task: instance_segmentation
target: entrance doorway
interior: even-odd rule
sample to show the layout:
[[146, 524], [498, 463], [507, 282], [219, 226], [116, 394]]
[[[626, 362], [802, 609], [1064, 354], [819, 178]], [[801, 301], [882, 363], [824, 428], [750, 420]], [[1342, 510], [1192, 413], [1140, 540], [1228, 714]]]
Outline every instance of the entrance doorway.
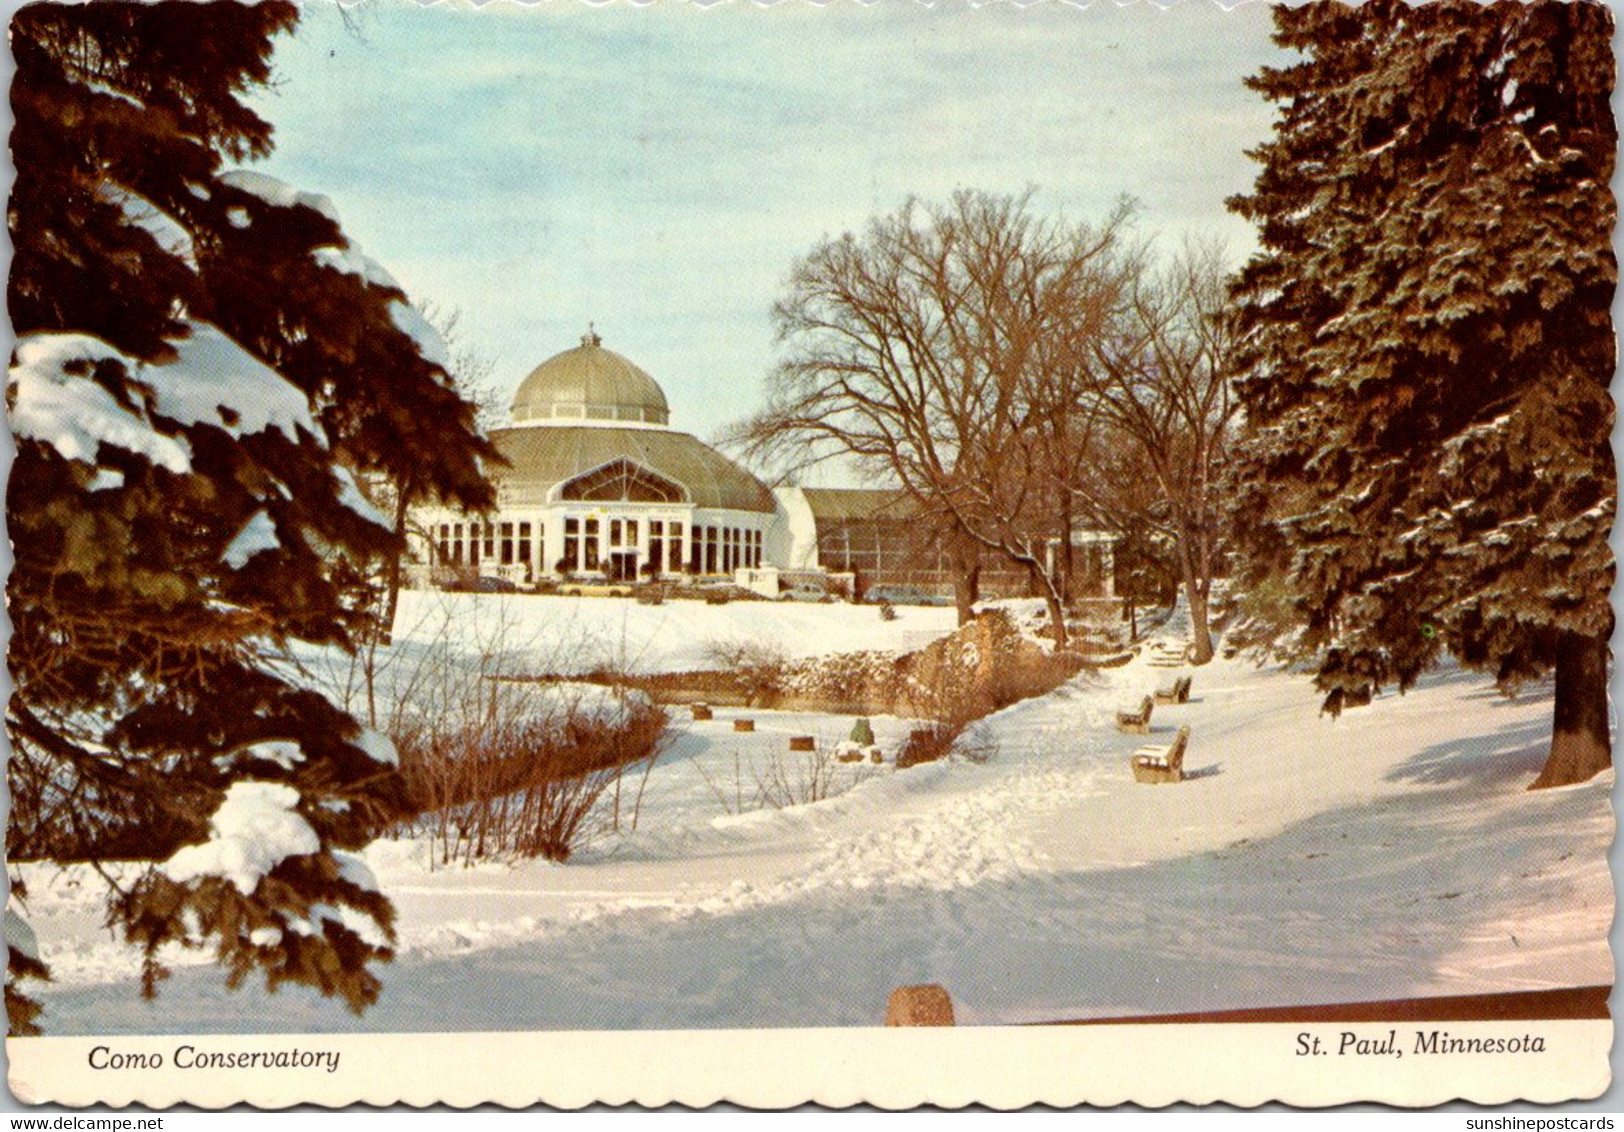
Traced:
[[611, 551], [608, 557], [608, 574], [610, 579], [614, 581], [636, 581], [637, 557], [636, 551]]

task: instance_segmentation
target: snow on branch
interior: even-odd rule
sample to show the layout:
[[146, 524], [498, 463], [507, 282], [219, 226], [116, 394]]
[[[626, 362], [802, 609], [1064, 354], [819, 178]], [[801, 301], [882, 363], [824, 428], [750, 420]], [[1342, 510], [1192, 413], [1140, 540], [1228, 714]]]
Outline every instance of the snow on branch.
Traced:
[[335, 467], [333, 470], [339, 484], [337, 499], [340, 504], [370, 523], [388, 530], [393, 530], [390, 520], [369, 501], [358, 487], [351, 472], [345, 467]]
[[184, 438], [160, 434], [139, 410], [120, 404], [108, 390], [88, 376], [96, 365], [108, 362], [120, 364], [128, 374], [137, 372], [141, 364], [95, 336], [70, 333], [43, 333], [24, 336], [15, 347], [15, 363], [10, 370], [11, 424], [15, 434], [53, 447], [65, 459], [95, 465], [100, 444], [127, 450], [177, 474], [189, 473], [191, 451]]
[[222, 561], [234, 569], [242, 569], [251, 558], [260, 553], [279, 549], [280, 545], [274, 522], [266, 510], [262, 509], [253, 514], [224, 550], [221, 557]]
[[395, 326], [414, 340], [423, 359], [449, 372], [451, 368], [450, 353], [442, 336], [415, 307], [403, 300], [395, 300], [390, 304], [389, 311]]
[[326, 195], [298, 190], [277, 178], [254, 170], [233, 170], [219, 174], [218, 181], [223, 184], [256, 197], [275, 207], [288, 208], [299, 206], [308, 207], [338, 225], [340, 221], [332, 200]]
[[181, 848], [160, 869], [173, 881], [184, 884], [210, 876], [225, 878], [245, 896], [252, 894], [263, 878], [287, 858], [317, 853], [321, 846], [316, 832], [295, 809], [301, 795], [292, 786], [264, 781], [235, 782], [210, 820], [210, 837], [206, 842]]
[[364, 282], [384, 289], [403, 290], [393, 276], [378, 262], [365, 254], [352, 241], [345, 247], [327, 245], [313, 249], [311, 256], [322, 267], [361, 278]]
[[120, 207], [126, 218], [131, 224], [148, 232], [164, 251], [179, 258], [195, 271], [197, 266], [194, 242], [188, 230], [177, 220], [148, 199], [120, 185], [109, 182], [98, 187], [97, 196]]
[[210, 323], [191, 322], [189, 336], [172, 342], [179, 356], [171, 363], [145, 367], [140, 375], [157, 393], [156, 413], [182, 424], [210, 424], [238, 438], [275, 428], [298, 444], [300, 429], [325, 446], [325, 434], [313, 420], [305, 394]]

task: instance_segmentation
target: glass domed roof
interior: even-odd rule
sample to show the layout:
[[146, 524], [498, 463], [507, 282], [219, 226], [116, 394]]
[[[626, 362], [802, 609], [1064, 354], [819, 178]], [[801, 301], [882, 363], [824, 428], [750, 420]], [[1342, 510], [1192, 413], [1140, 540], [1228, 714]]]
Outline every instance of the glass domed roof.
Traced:
[[598, 422], [623, 424], [636, 423], [665, 426], [669, 423], [669, 407], [662, 389], [646, 372], [618, 353], [602, 348], [601, 338], [590, 328], [578, 347], [558, 353], [539, 364], [521, 383], [512, 404], [512, 420], [515, 425], [529, 424]]

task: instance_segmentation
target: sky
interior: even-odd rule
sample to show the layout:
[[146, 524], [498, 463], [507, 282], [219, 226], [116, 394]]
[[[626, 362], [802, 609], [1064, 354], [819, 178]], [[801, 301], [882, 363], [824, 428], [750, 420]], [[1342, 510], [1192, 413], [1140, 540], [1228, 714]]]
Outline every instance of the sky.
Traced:
[[1025, 6], [894, 0], [854, 3], [588, 5], [577, 0], [422, 7], [407, 0], [370, 0], [347, 24], [332, 7], [310, 5], [296, 34], [278, 40], [275, 85], [252, 100], [276, 128], [276, 153], [256, 167], [333, 198], [348, 233], [400, 280], [413, 297], [459, 313], [460, 348], [489, 359], [503, 404], [534, 365], [577, 343], [591, 321], [606, 345], [646, 368], [667, 391], [674, 427], [708, 438], [760, 405], [777, 351], [769, 313], [794, 262], [820, 242], [898, 208], [910, 195], [937, 201], [961, 187], [1011, 194], [1035, 188], [1037, 210], [1075, 220], [1101, 220], [1124, 193], [1138, 200], [1141, 233], [1221, 239], [1238, 261], [1252, 248], [1251, 227], [1225, 210], [1225, 197], [1249, 189], [1257, 168], [1243, 153], [1269, 135], [1273, 109], [1241, 82], [1263, 64], [1285, 59], [1270, 42], [1267, 5], [1186, 0], [1167, 9], [1099, 0], [1086, 9], [1048, 0]]

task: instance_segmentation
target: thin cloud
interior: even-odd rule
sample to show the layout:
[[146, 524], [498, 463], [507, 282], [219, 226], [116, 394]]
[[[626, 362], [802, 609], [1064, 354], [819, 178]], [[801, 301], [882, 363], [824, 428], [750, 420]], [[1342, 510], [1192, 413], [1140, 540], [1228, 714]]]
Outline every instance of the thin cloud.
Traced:
[[266, 170], [333, 195], [351, 232], [418, 295], [461, 310], [466, 345], [496, 361], [498, 380], [511, 388], [543, 357], [572, 345], [590, 317], [612, 345], [645, 366], [666, 386], [677, 426], [705, 435], [756, 406], [773, 357], [768, 311], [791, 264], [823, 235], [853, 229], [912, 194], [936, 198], [960, 186], [1015, 192], [1036, 184], [1041, 205], [1081, 218], [1099, 217], [1125, 192], [1143, 201], [1142, 226], [1220, 237], [1243, 251], [1250, 233], [1221, 203], [1250, 184], [1253, 168], [1241, 153], [1268, 134], [1271, 112], [1240, 80], [1277, 56], [1262, 5], [1231, 12], [1193, 1], [1165, 11], [1149, 5], [1033, 6], [808, 5], [492, 6], [477, 11], [390, 3], [373, 8], [358, 38], [330, 11], [313, 6], [277, 56], [280, 86], [260, 102], [277, 129], [278, 150]]

